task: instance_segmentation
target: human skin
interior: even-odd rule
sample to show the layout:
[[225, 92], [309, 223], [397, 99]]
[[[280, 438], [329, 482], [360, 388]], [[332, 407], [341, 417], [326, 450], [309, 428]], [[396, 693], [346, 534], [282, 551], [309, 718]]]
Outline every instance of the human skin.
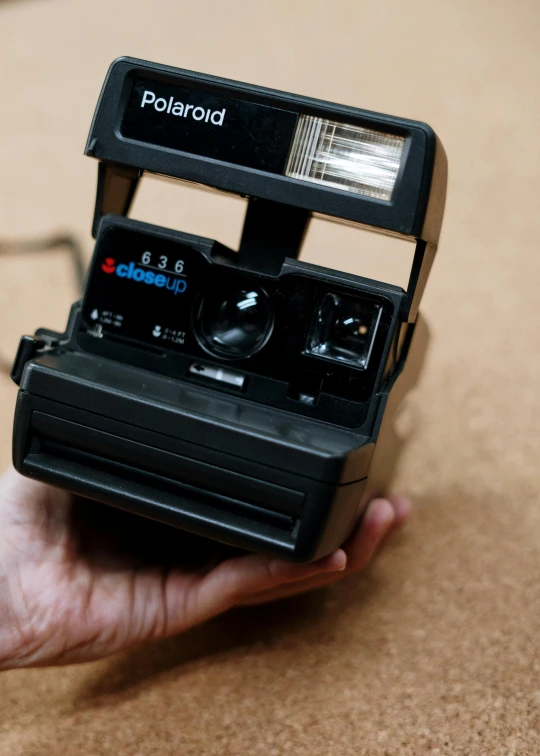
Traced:
[[309, 564], [296, 564], [266, 556], [247, 554], [87, 500], [77, 498], [64, 491], [24, 478], [10, 468], [0, 479], [0, 669], [68, 664], [96, 660], [144, 642], [179, 634], [235, 606], [262, 603], [327, 585], [364, 569], [386, 536], [405, 522], [411, 509], [408, 500], [398, 496], [372, 500], [356, 531], [344, 546], [322, 560]]

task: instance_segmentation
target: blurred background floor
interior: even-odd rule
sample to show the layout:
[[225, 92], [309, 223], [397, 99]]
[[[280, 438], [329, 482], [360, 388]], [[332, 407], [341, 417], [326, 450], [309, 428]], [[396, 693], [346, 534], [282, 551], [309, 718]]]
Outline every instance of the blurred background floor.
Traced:
[[[34, 237], [60, 230], [76, 233], [89, 256], [96, 164], [81, 155], [106, 68], [115, 57], [125, 54], [426, 121], [436, 129], [445, 145], [450, 165], [449, 199], [441, 246], [423, 306], [434, 336], [425, 376], [410, 409], [415, 430], [395, 486], [415, 498], [416, 512], [410, 526], [386, 548], [367, 573], [330, 590], [276, 606], [235, 612], [183, 637], [97, 663], [72, 668], [3, 673], [0, 677], [0, 753], [5, 756], [182, 754], [408, 756], [423, 754], [501, 756], [536, 754], [540, 751], [540, 525], [538, 460], [540, 445], [539, 181], [540, 177], [540, 6], [536, 0], [407, 0], [220, 2], [216, 0], [116, 0], [17, 0], [0, 2], [0, 240]], [[31, 258], [0, 255], [0, 354], [11, 360], [20, 334], [41, 326], [62, 328], [77, 290], [66, 256], [58, 251]], [[243, 202], [147, 179], [132, 215], [235, 244], [240, 228]], [[324, 263], [329, 253], [344, 268], [402, 283], [411, 259], [407, 245], [331, 225], [315, 225], [308, 239], [307, 258]], [[0, 463], [8, 465], [15, 387], [0, 377]]]

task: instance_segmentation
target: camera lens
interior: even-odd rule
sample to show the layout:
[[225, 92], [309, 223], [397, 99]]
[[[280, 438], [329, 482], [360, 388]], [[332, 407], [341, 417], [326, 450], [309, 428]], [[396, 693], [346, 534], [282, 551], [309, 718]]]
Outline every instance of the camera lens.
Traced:
[[362, 369], [367, 368], [382, 310], [378, 304], [349, 296], [326, 293], [322, 300], [307, 341], [306, 353]]
[[254, 287], [233, 289], [224, 293], [213, 293], [203, 296], [198, 309], [195, 330], [199, 342], [205, 350], [218, 357], [228, 359], [245, 359], [257, 353], [267, 342], [271, 334], [273, 326], [273, 315], [269, 299], [262, 289]]

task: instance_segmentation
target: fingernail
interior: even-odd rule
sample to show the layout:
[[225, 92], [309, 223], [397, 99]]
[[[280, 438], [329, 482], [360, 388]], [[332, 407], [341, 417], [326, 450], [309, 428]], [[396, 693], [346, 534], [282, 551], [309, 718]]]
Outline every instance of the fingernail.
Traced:
[[333, 563], [335, 571], [341, 571], [345, 570], [347, 563], [347, 556], [345, 551], [339, 548], [332, 556]]
[[347, 563], [347, 555], [343, 549], [339, 549], [334, 552], [322, 560], [320, 564], [321, 569], [328, 572], [342, 571], [345, 570]]
[[388, 528], [395, 518], [395, 511], [390, 502], [386, 499], [381, 498], [379, 499], [374, 499], [369, 505], [365, 517], [371, 523], [376, 524], [377, 528], [384, 529]]
[[396, 518], [398, 521], [403, 522], [408, 518], [411, 512], [412, 507], [412, 503], [410, 499], [406, 497], [397, 495], [392, 495], [390, 498], [390, 502], [394, 509]]

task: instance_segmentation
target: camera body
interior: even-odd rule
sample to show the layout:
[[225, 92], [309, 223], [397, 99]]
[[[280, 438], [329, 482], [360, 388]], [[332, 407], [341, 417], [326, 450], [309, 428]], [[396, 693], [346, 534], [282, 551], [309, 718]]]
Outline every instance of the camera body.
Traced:
[[[82, 301], [74, 305], [64, 335], [42, 329], [22, 339], [12, 376], [20, 386], [14, 426], [14, 465], [23, 474], [231, 545], [304, 562], [329, 554], [347, 538], [369, 499], [387, 489], [401, 445], [393, 426], [396, 409], [419, 376], [428, 336], [418, 306], [435, 251], [444, 207], [446, 160], [438, 139], [427, 126], [126, 58], [114, 62], [107, 77], [88, 140], [87, 153], [100, 159], [94, 227], [96, 245]], [[126, 217], [143, 171], [163, 174], [247, 196], [248, 207], [239, 251], [233, 251], [216, 241], [143, 223]], [[418, 241], [408, 290], [297, 260], [304, 235], [314, 211]]]

